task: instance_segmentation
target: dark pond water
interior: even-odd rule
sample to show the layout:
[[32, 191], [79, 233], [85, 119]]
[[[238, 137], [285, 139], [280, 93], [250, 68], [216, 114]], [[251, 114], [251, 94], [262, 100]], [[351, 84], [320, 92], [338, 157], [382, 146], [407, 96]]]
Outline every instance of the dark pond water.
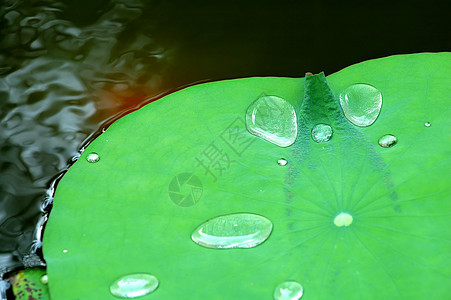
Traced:
[[340, 1], [205, 1], [73, 0], [60, 1], [2, 0], [0, 6], [0, 275], [22, 267], [30, 267], [44, 264], [40, 258], [40, 228], [51, 205], [50, 184], [77, 154], [81, 146], [108, 122], [125, 111], [135, 108], [155, 99], [160, 95], [190, 84], [206, 81], [251, 76], [290, 76], [303, 77], [306, 71], [332, 73], [359, 61], [396, 54], [430, 51], [450, 51], [451, 42], [447, 28], [451, 11], [448, 1], [409, 2], [408, 6], [395, 3], [375, 5], [367, 2], [357, 5]]

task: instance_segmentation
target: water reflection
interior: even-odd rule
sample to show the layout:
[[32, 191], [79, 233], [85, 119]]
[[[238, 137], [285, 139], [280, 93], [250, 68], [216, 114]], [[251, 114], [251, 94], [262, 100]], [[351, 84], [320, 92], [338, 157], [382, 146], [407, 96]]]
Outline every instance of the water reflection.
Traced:
[[[33, 253], [40, 253], [40, 236], [45, 209], [51, 202], [52, 196], [47, 191], [52, 178], [65, 168], [72, 157], [76, 157], [79, 149], [89, 135], [99, 129], [101, 123], [124, 110], [146, 102], [152, 97], [166, 90], [171, 84], [163, 82], [163, 75], [170, 64], [170, 53], [165, 46], [155, 40], [151, 22], [142, 19], [143, 7], [142, 1], [93, 1], [74, 5], [72, 1], [41, 1], [7, 1], [0, 3], [0, 146], [0, 275], [24, 264], [28, 267], [43, 264]], [[73, 13], [81, 9], [79, 14]]]

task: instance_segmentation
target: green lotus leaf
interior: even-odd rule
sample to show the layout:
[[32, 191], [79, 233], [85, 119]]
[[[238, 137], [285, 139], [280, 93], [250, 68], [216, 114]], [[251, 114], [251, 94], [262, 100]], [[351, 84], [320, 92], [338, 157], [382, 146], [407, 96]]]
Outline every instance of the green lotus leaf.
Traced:
[[[159, 288], [141, 299], [272, 299], [275, 287], [283, 281], [296, 281], [303, 286], [303, 299], [446, 299], [451, 281], [451, 207], [449, 182], [451, 166], [450, 106], [451, 86], [451, 53], [426, 53], [394, 56], [359, 63], [326, 77], [322, 73], [301, 78], [245, 78], [196, 85], [166, 96], [116, 121], [104, 133], [91, 143], [59, 183], [43, 242], [52, 299], [114, 299], [108, 288], [116, 279], [128, 274], [147, 273], [159, 278]], [[244, 249], [214, 249], [197, 245], [191, 238], [193, 231], [206, 221], [216, 217], [241, 213], [259, 214], [273, 223], [270, 236], [258, 246]], [[261, 96], [275, 96], [292, 103], [297, 115], [297, 139], [290, 147], [280, 147], [250, 133], [246, 128], [246, 112], [250, 104]], [[338, 100], [339, 93], [354, 83], [370, 84], [381, 92], [383, 99], [380, 115], [370, 127], [358, 127], [346, 120]], [[312, 128], [318, 124], [328, 124], [334, 132], [329, 141], [318, 143], [311, 138]], [[380, 147], [377, 140], [388, 134], [395, 136], [398, 142], [390, 147]], [[89, 163], [87, 156], [96, 152], [100, 159]]]

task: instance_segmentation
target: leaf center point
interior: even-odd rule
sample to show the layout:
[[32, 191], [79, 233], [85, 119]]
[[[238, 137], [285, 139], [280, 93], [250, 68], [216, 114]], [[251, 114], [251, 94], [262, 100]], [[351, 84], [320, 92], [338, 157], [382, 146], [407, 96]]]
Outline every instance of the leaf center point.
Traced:
[[347, 226], [351, 225], [353, 221], [353, 219], [352, 215], [346, 212], [341, 212], [335, 217], [334, 222], [334, 224], [338, 227]]

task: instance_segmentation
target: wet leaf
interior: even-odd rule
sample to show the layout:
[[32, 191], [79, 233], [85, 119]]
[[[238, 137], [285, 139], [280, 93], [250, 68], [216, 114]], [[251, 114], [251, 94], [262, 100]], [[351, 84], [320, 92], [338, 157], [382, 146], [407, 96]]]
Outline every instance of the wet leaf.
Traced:
[[[111, 299], [108, 286], [119, 277], [135, 273], [148, 273], [158, 278], [160, 285], [154, 292], [141, 299], [272, 299], [277, 284], [294, 280], [303, 286], [303, 299], [443, 299], [447, 297], [451, 273], [451, 261], [449, 181], [451, 166], [449, 103], [451, 92], [451, 53], [394, 56], [354, 65], [325, 78], [324, 74], [310, 75], [305, 78], [251, 78], [216, 82], [194, 86], [164, 97], [119, 120], [92, 143], [61, 181], [56, 192], [54, 205], [44, 237], [44, 252], [50, 278], [49, 287], [53, 299]], [[190, 237], [199, 225], [215, 217], [235, 213], [253, 213], [269, 219], [273, 225], [272, 233], [263, 244], [250, 249], [210, 249], [195, 244]], [[281, 97], [295, 107], [298, 118], [297, 140], [284, 149], [246, 131], [245, 114], [250, 104], [264, 95]], [[345, 119], [338, 100], [341, 91], [356, 83], [370, 84], [381, 92], [383, 100], [380, 114], [370, 127], [357, 127]], [[333, 131], [330, 139], [319, 143], [312, 140], [312, 129], [319, 124], [329, 125]], [[396, 136], [397, 144], [388, 148], [379, 146], [378, 140], [387, 133]], [[94, 151], [100, 158], [95, 164], [85, 158]]]

